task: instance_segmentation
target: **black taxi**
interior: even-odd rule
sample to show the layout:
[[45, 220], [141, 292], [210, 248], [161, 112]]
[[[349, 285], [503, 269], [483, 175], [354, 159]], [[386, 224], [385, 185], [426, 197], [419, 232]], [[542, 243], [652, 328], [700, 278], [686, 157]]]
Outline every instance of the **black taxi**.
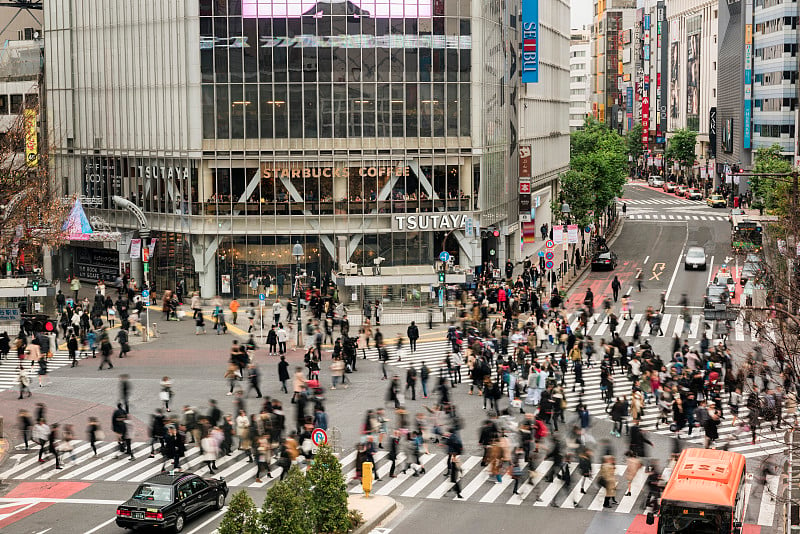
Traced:
[[226, 482], [222, 479], [209, 479], [190, 473], [173, 471], [156, 475], [141, 484], [130, 499], [118, 506], [116, 513], [116, 526], [128, 529], [143, 527], [162, 529], [172, 529], [176, 532], [182, 531], [188, 519], [209, 509], [221, 509], [224, 505], [228, 490]]

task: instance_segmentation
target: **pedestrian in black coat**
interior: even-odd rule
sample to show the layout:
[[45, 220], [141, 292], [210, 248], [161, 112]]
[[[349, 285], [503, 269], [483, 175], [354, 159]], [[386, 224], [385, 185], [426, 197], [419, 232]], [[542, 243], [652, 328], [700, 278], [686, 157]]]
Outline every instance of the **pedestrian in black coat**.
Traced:
[[285, 356], [282, 355], [278, 364], [278, 378], [282, 385], [281, 388], [283, 392], [288, 394], [287, 384], [285, 383], [290, 379], [290, 375], [288, 369], [289, 365], [286, 361]]

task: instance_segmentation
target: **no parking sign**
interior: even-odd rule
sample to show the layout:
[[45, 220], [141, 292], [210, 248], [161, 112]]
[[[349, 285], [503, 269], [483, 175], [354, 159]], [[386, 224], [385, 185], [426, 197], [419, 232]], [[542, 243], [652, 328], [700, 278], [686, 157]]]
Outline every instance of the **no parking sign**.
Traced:
[[328, 437], [326, 433], [323, 429], [319, 428], [315, 428], [311, 434], [312, 443], [318, 447], [327, 444]]

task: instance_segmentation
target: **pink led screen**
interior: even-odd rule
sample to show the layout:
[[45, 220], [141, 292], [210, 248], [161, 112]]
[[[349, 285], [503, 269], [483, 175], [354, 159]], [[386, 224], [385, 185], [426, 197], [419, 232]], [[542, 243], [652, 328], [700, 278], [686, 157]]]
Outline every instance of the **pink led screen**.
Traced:
[[326, 1], [302, 0], [242, 0], [242, 17], [247, 18], [298, 18], [303, 16], [318, 17], [329, 15], [348, 15], [356, 17], [375, 18], [426, 18], [432, 16], [432, 0], [330, 0]]

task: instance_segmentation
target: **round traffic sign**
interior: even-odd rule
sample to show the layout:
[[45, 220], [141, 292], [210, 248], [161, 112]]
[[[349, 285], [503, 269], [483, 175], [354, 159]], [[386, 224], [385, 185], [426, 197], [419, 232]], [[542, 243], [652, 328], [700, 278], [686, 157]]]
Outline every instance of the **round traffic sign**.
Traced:
[[150, 293], [149, 294], [149, 290], [142, 290], [141, 295], [144, 298], [148, 298]]
[[324, 429], [319, 428], [315, 428], [311, 434], [312, 442], [317, 446], [321, 446], [327, 444], [327, 440], [328, 438], [326, 433]]
[[265, 301], [266, 299], [266, 295], [264, 293], [260, 293], [259, 296], [259, 300], [261, 301]]
[[538, 257], [544, 257], [545, 255], [544, 251], [539, 251], [538, 253]]
[[549, 270], [553, 269], [554, 265], [553, 261], [546, 261], [545, 264], [545, 268]]
[[439, 256], [439, 260], [442, 262], [447, 262], [450, 260], [450, 256], [449, 252], [445, 251], [442, 251]]
[[586, 226], [584, 229], [585, 232], [587, 233], [591, 233], [592, 229], [591, 226]]
[[553, 241], [551, 240], [547, 240], [545, 243], [546, 248], [554, 248], [555, 245]]
[[554, 258], [554, 253], [552, 252], [548, 252], [545, 254], [545, 258], [548, 260], [553, 260]]

